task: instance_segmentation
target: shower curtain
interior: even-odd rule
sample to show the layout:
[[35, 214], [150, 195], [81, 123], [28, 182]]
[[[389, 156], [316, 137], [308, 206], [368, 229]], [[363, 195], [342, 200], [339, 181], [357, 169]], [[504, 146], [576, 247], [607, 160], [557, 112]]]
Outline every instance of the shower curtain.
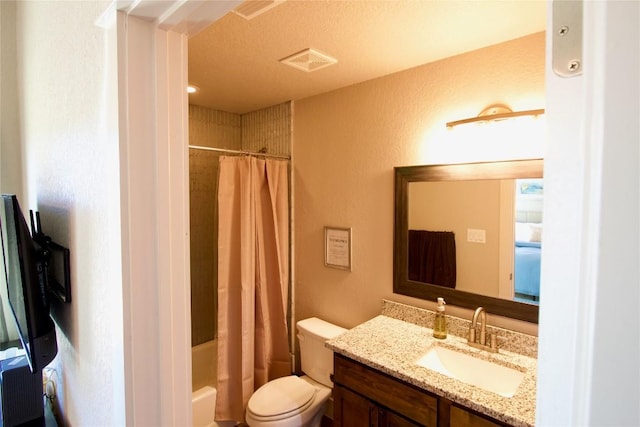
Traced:
[[270, 380], [291, 374], [286, 316], [287, 312], [289, 272], [289, 226], [287, 161], [255, 158], [222, 156], [220, 160], [218, 199], [219, 218], [218, 229], [218, 373], [216, 411], [216, 420], [244, 420], [244, 411], [249, 398], [256, 389]]

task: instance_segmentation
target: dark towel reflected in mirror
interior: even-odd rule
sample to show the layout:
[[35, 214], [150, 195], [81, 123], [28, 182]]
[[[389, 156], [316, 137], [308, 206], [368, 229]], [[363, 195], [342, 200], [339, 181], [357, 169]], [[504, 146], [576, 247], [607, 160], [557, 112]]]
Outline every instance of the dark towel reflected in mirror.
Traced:
[[456, 257], [455, 236], [453, 232], [445, 231], [408, 230], [408, 241], [409, 246], [408, 255], [408, 275], [410, 280], [434, 284], [450, 288], [455, 288], [456, 282]]

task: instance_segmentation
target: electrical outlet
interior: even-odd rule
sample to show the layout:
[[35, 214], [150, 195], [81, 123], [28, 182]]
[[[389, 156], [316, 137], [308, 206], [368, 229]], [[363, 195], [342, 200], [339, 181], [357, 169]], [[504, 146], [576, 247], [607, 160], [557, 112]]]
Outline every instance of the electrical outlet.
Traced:
[[42, 370], [43, 382], [43, 393], [50, 401], [56, 398], [56, 385], [55, 381], [57, 376], [57, 373], [55, 369], [47, 367]]

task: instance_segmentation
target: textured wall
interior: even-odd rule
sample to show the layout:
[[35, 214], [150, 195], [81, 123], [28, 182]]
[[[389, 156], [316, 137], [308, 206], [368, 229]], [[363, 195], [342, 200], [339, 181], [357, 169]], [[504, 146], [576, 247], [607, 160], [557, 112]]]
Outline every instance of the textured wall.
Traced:
[[93, 23], [109, 5], [109, 1], [73, 2], [17, 2], [16, 29], [17, 33], [19, 114], [28, 200], [21, 200], [24, 207], [40, 209], [44, 231], [71, 250], [72, 303], [64, 306], [54, 305], [53, 316], [57, 326], [58, 355], [53, 365], [57, 368], [58, 403], [63, 409], [65, 425], [74, 426], [125, 425], [124, 392], [123, 307], [121, 257], [119, 150], [117, 113], [116, 48], [116, 28], [104, 30]]
[[[505, 103], [515, 110], [545, 108], [544, 78], [545, 43], [543, 32], [464, 54], [388, 76], [295, 102], [294, 109], [294, 181], [296, 317], [318, 316], [346, 327], [351, 327], [378, 314], [382, 297], [422, 307], [433, 308], [433, 303], [396, 294], [392, 292], [393, 192], [393, 166], [535, 157], [543, 157], [544, 140], [528, 140], [525, 135], [518, 135], [518, 139], [496, 140], [472, 134], [462, 139], [455, 139], [462, 132], [446, 130], [445, 122], [476, 115], [491, 103]], [[353, 269], [349, 272], [325, 267], [323, 255], [323, 227], [328, 225], [353, 228]]]

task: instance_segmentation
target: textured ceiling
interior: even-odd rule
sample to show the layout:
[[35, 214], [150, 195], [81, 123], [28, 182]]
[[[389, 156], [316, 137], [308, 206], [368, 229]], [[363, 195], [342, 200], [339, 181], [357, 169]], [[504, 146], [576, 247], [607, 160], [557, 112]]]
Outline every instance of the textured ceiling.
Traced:
[[[235, 113], [246, 113], [291, 100], [301, 99], [389, 74], [447, 57], [545, 30], [546, 0], [366, 0], [288, 0], [249, 21], [231, 12], [189, 40], [189, 82], [201, 88], [198, 93], [190, 95], [190, 103]], [[310, 73], [284, 65], [278, 61], [309, 47], [337, 59], [337, 63]]]

